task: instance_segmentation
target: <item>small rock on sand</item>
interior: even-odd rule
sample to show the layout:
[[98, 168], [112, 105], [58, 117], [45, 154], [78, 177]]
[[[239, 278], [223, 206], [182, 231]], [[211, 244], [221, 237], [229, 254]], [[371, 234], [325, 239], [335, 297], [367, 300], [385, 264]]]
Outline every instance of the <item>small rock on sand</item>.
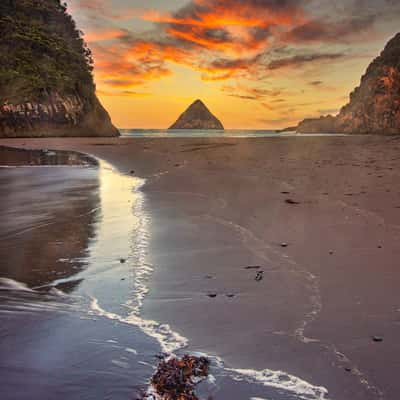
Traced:
[[301, 203], [292, 199], [286, 199], [285, 202], [287, 204], [294, 205], [298, 205]]
[[257, 271], [257, 274], [255, 278], [256, 281], [261, 281], [263, 278], [263, 271], [259, 271], [258, 273]]

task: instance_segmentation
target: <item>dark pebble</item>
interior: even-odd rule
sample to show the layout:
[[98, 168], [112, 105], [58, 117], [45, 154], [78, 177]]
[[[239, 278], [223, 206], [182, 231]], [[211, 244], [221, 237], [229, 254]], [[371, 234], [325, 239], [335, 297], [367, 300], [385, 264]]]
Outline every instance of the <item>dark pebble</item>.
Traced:
[[299, 202], [291, 199], [287, 199], [284, 201], [288, 204], [293, 205], [297, 205], [301, 203]]
[[121, 265], [122, 264], [126, 262], [126, 259], [122, 258], [120, 260]]
[[373, 341], [379, 343], [383, 342], [383, 337], [378, 336], [374, 336], [372, 339]]
[[280, 246], [284, 248], [286, 248], [290, 245], [287, 243], [281, 243]]
[[261, 272], [257, 272], [257, 274], [255, 278], [256, 281], [260, 281], [263, 280], [263, 271], [259, 271]]
[[217, 296], [217, 294], [213, 293], [206, 295], [211, 298], [216, 298]]

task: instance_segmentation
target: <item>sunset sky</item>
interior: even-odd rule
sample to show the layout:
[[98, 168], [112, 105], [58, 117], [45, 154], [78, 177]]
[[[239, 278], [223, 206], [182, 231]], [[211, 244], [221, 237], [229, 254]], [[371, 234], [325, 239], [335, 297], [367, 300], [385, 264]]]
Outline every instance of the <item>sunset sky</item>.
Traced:
[[388, 39], [399, 31], [400, 0], [155, 0], [68, 0], [69, 9], [93, 52], [95, 63], [95, 78], [99, 97], [118, 128], [165, 128], [172, 124], [181, 112], [195, 99], [201, 98], [227, 128], [264, 129], [290, 126], [305, 118], [335, 112], [347, 102], [349, 93], [356, 86], [369, 63], [383, 48]]

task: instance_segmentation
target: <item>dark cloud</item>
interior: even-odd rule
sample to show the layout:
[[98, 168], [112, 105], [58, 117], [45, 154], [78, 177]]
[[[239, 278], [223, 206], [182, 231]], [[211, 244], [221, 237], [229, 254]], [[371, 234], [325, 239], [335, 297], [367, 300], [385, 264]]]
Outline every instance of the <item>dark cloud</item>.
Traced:
[[291, 31], [284, 35], [284, 40], [289, 42], [300, 43], [312, 42], [335, 43], [345, 42], [349, 40], [350, 37], [356, 37], [363, 33], [370, 31], [375, 24], [377, 16], [375, 15], [370, 15], [363, 17], [358, 17], [348, 18], [344, 20], [333, 22], [326, 20], [316, 20], [310, 21], [302, 25], [295, 27]]
[[283, 58], [271, 61], [267, 66], [268, 69], [273, 70], [290, 67], [298, 67], [310, 63], [326, 61], [330, 61], [342, 58], [346, 55], [342, 53], [313, 53], [315, 54], [296, 55], [291, 57]]
[[227, 96], [239, 98], [247, 100], [252, 100], [259, 101], [268, 98], [274, 98], [282, 94], [282, 90], [276, 89], [269, 89], [250, 86], [239, 84], [235, 85], [224, 85], [221, 90], [229, 95]]

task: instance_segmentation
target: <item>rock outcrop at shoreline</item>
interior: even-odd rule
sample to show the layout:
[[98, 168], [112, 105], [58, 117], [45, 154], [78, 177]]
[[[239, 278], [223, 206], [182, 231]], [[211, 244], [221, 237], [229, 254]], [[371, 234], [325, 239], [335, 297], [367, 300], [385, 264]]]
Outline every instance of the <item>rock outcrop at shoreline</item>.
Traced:
[[361, 80], [361, 84], [350, 94], [350, 102], [344, 106], [336, 117], [330, 116], [325, 116], [318, 119], [306, 119], [298, 125], [297, 132], [302, 133], [344, 133], [367, 134], [400, 134], [400, 33], [389, 41], [382, 53], [370, 65]]
[[75, 23], [60, 0], [26, 0], [22, 1], [5, 0], [0, 3], [0, 52], [5, 56], [0, 59], [0, 137], [37, 137], [60, 136], [118, 136], [119, 132], [112, 124], [110, 117], [96, 96], [92, 73], [93, 63], [90, 51], [81, 37], [82, 33], [76, 29]]
[[178, 119], [169, 129], [207, 129], [224, 130], [224, 126], [222, 124], [209, 110], [201, 100], [196, 100]]

